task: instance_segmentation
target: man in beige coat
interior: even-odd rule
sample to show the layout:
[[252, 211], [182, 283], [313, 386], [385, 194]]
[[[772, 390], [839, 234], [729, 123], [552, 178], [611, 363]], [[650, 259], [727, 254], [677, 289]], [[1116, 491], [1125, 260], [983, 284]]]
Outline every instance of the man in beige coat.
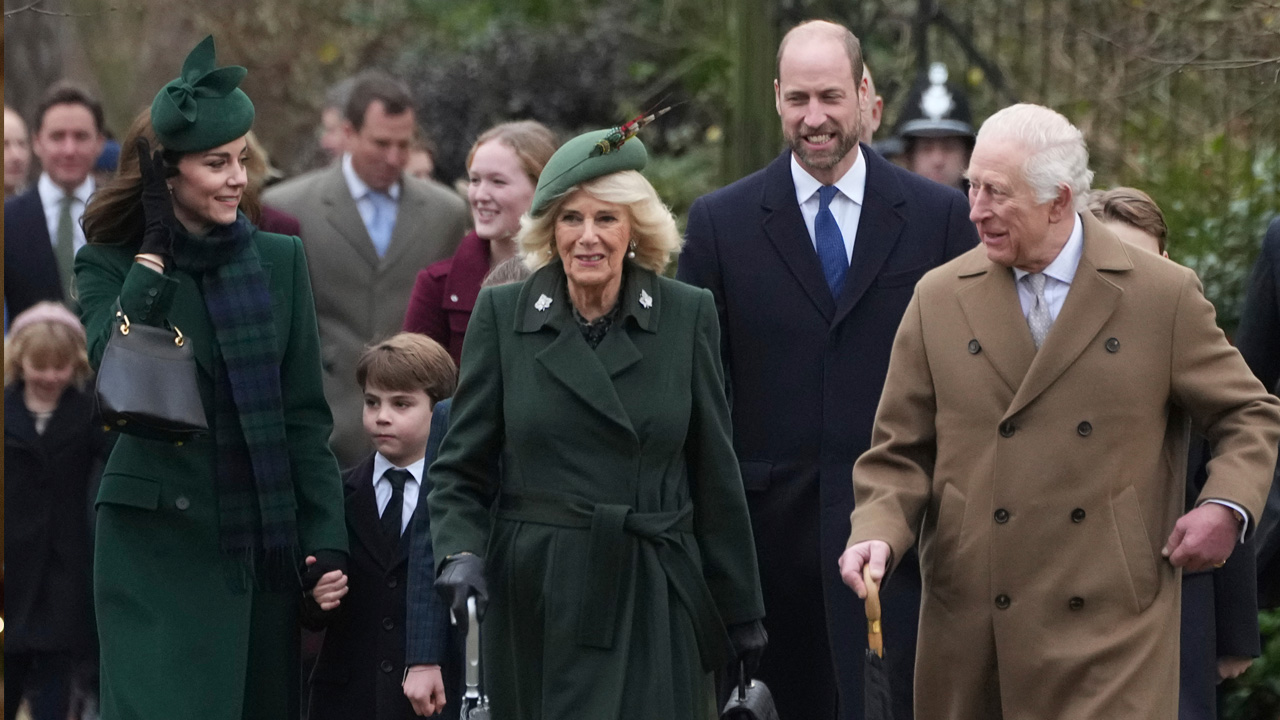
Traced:
[[[863, 596], [862, 565], [876, 581], [918, 540], [924, 585], [916, 676], [917, 719], [1175, 719], [1178, 705], [1180, 572], [1222, 564], [1260, 517], [1280, 434], [1280, 403], [1266, 393], [1219, 330], [1194, 273], [1158, 256], [1128, 248], [1081, 208], [1092, 176], [1082, 135], [1064, 117], [1044, 107], [1017, 104], [994, 115], [982, 126], [969, 168], [971, 213], [983, 245], [926, 275], [920, 282], [898, 332], [870, 449], [854, 465], [855, 508], [849, 547], [839, 561], [845, 582]], [[1188, 417], [1215, 445], [1200, 505], [1182, 516]]]
[[414, 178], [404, 172], [416, 126], [411, 97], [401, 82], [379, 72], [369, 72], [356, 77], [346, 106], [345, 153], [336, 163], [271, 188], [264, 195], [264, 202], [298, 217], [316, 303], [324, 374], [324, 391], [334, 417], [333, 450], [343, 468], [352, 467], [373, 450], [361, 425], [362, 394], [353, 370], [364, 346], [398, 333], [418, 271], [452, 254], [464, 232], [467, 215], [464, 200], [438, 185]]

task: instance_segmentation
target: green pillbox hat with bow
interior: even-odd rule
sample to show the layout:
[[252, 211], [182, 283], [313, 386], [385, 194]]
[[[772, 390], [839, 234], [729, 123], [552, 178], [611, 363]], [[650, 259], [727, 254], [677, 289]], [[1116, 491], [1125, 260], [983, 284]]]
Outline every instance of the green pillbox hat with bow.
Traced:
[[166, 149], [183, 153], [201, 151], [220, 146], [245, 135], [252, 126], [255, 112], [252, 102], [238, 86], [248, 72], [241, 66], [216, 67], [214, 43], [211, 34], [195, 47], [186, 58], [180, 76], [166, 84], [156, 96], [151, 106], [151, 123], [159, 141]]
[[531, 206], [530, 214], [535, 217], [541, 215], [555, 199], [576, 185], [613, 173], [628, 170], [641, 170], [647, 163], [647, 152], [642, 142], [634, 137], [623, 140], [618, 147], [620, 128], [614, 128], [587, 132], [568, 141], [553, 154], [540, 175]]

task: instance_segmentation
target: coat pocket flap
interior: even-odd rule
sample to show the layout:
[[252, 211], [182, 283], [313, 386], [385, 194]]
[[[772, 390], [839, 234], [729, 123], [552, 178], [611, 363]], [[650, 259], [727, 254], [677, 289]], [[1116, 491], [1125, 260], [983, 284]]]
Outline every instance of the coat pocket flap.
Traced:
[[759, 461], [740, 461], [740, 470], [745, 491], [762, 491], [768, 489], [771, 481], [772, 463]]
[[114, 504], [150, 510], [155, 510], [159, 505], [160, 484], [157, 480], [130, 475], [111, 473], [103, 476], [95, 505]]

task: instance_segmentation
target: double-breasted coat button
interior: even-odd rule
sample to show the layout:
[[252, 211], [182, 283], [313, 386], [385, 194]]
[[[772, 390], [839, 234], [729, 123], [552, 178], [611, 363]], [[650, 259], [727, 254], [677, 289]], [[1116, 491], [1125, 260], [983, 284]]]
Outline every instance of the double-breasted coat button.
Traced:
[[1015, 432], [1015, 425], [1010, 421], [1006, 421], [1000, 425], [999, 430], [1000, 435], [1005, 438], [1008, 438], [1013, 436]]
[[1074, 523], [1079, 523], [1083, 521], [1086, 517], [1086, 513], [1084, 509], [1080, 508], [1075, 508], [1071, 513], [1071, 518]]
[[1085, 602], [1083, 598], [1079, 597], [1071, 597], [1068, 604], [1070, 610], [1075, 611], [1083, 609]]
[[995, 604], [998, 609], [1007, 609], [1011, 603], [1010, 597], [1004, 594], [1001, 594], [995, 597]]
[[1087, 421], [1083, 421], [1078, 424], [1077, 429], [1078, 434], [1083, 437], [1086, 437], [1090, 435], [1092, 431], [1092, 426], [1090, 422]]
[[981, 346], [978, 340], [974, 339], [971, 339], [968, 344], [968, 349], [969, 353], [974, 354], [978, 354], [981, 350]]
[[450, 301], [457, 303], [459, 299], [457, 294], [451, 294], [450, 297]]
[[1106, 339], [1104, 346], [1107, 352], [1114, 353], [1118, 352], [1120, 347], [1120, 343], [1118, 339], [1114, 337]]
[[181, 511], [187, 510], [190, 506], [190, 502], [188, 498], [184, 496], [180, 496], [175, 499], [174, 505], [177, 509]]
[[1003, 524], [1007, 522], [1010, 516], [1009, 512], [1003, 508], [999, 508], [994, 513], [994, 518], [997, 523]]
[[154, 288], [152, 288], [148, 290], [148, 295], [154, 297], [158, 295], [158, 289]]
[[394, 668], [393, 664], [388, 660], [384, 660], [379, 663], [379, 668], [382, 672], [387, 673], [391, 673]]
[[382, 626], [385, 630], [389, 631], [395, 629], [395, 624], [394, 620], [390, 617], [384, 617], [382, 621]]
[[387, 587], [393, 589], [398, 586], [398, 578], [394, 577], [387, 578]]

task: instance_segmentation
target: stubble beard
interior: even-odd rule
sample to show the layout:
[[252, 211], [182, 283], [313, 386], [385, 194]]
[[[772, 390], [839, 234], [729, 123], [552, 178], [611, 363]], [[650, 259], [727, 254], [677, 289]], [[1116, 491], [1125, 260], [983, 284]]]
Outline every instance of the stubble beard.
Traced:
[[837, 141], [836, 147], [831, 151], [827, 152], [813, 153], [808, 150], [802, 138], [803, 132], [799, 134], [786, 133], [786, 140], [802, 165], [819, 170], [829, 170], [837, 166], [857, 144], [858, 128], [853, 128], [854, 133], [846, 133], [839, 129], [831, 131]]

